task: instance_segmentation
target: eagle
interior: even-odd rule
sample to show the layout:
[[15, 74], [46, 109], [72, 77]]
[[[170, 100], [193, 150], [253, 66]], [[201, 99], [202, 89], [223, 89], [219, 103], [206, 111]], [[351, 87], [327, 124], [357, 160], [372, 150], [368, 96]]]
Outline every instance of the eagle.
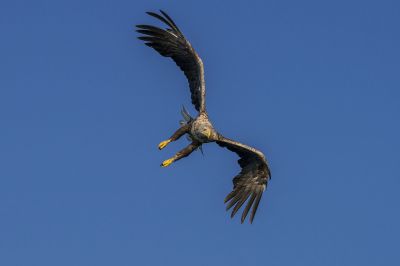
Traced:
[[190, 43], [168, 14], [160, 9], [160, 13], [146, 12], [149, 15], [159, 20], [166, 25], [162, 28], [150, 25], [136, 25], [136, 31], [141, 35], [137, 38], [145, 42], [143, 43], [152, 48], [165, 57], [171, 58], [184, 73], [188, 81], [191, 94], [191, 101], [198, 113], [196, 117], [191, 117], [184, 107], [181, 112], [184, 119], [180, 124], [180, 126], [172, 136], [158, 145], [159, 150], [164, 149], [168, 144], [179, 139], [181, 137], [186, 134], [191, 143], [186, 147], [178, 152], [172, 157], [162, 162], [161, 167], [167, 167], [172, 163], [190, 155], [194, 151], [201, 148], [203, 144], [214, 142], [223, 147], [237, 154], [241, 158], [237, 161], [242, 170], [233, 179], [233, 189], [226, 197], [224, 201], [227, 205], [225, 210], [229, 210], [233, 207], [231, 214], [232, 219], [247, 200], [247, 203], [244, 208], [241, 217], [241, 223], [244, 222], [250, 210], [250, 223], [252, 223], [262, 196], [271, 177], [271, 173], [268, 162], [262, 152], [254, 148], [225, 137], [216, 130], [210, 120], [207, 113], [205, 99], [206, 92], [203, 62]]

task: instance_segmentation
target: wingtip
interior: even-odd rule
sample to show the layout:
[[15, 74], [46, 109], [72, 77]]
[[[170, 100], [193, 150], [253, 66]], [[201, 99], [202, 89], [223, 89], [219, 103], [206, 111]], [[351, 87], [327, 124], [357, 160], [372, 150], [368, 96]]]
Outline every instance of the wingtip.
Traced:
[[147, 26], [148, 28], [148, 25], [142, 24], [138, 24], [134, 26], [139, 29], [146, 29]]
[[161, 9], [159, 9], [160, 13], [165, 17], [168, 17], [167, 13]]

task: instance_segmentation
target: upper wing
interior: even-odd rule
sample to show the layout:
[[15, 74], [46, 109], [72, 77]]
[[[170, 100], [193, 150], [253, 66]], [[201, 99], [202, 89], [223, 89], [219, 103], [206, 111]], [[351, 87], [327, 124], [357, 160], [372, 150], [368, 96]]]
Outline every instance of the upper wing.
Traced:
[[205, 110], [205, 89], [204, 70], [202, 61], [189, 42], [187, 41], [182, 33], [170, 17], [164, 12], [160, 10], [160, 11], [163, 16], [152, 12], [146, 12], [151, 16], [155, 17], [165, 23], [170, 28], [163, 29], [148, 25], [136, 25], [138, 32], [145, 35], [137, 38], [146, 42], [146, 45], [153, 48], [163, 56], [167, 57], [171, 57], [184, 73], [188, 80], [191, 92], [191, 100], [197, 111], [204, 112]]
[[243, 223], [252, 205], [252, 211], [250, 215], [250, 222], [252, 223], [263, 193], [267, 186], [267, 182], [271, 177], [270, 169], [264, 155], [259, 151], [253, 148], [226, 138], [220, 135], [218, 141], [216, 141], [219, 146], [224, 147], [238, 154], [240, 158], [238, 162], [241, 167], [241, 171], [233, 180], [234, 187], [232, 192], [227, 195], [224, 201], [225, 203], [229, 202], [227, 206], [227, 210], [234, 206], [231, 215], [232, 218], [240, 208], [246, 201], [250, 197], [241, 217], [241, 223]]

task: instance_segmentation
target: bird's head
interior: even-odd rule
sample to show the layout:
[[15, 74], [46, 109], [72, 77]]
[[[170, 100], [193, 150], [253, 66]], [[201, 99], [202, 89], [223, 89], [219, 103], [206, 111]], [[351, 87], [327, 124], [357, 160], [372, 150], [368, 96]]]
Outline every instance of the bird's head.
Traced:
[[209, 139], [210, 138], [212, 133], [212, 129], [209, 127], [203, 127], [201, 132], [203, 132], [201, 133]]
[[204, 126], [200, 129], [200, 133], [205, 137], [210, 140], [215, 139], [217, 133], [216, 132], [213, 128], [213, 127], [209, 125], [206, 125]]

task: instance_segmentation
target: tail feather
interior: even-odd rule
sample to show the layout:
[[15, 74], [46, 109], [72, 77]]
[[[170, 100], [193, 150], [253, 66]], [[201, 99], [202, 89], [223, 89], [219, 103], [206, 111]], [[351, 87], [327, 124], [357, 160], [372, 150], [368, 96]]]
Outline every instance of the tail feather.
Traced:
[[182, 108], [181, 113], [184, 120], [181, 120], [181, 122], [183, 122], [187, 123], [191, 121], [192, 119], [193, 121], [193, 117], [190, 116], [190, 115], [184, 106], [182, 106]]
[[[179, 121], [179, 122], [181, 126], [189, 123], [194, 119], [189, 113], [185, 107], [185, 106], [182, 105], [181, 114], [183, 118], [184, 119]], [[186, 137], [189, 142], [192, 142], [193, 140], [190, 134], [189, 133]], [[196, 149], [199, 149], [204, 156], [203, 150], [201, 145]]]

